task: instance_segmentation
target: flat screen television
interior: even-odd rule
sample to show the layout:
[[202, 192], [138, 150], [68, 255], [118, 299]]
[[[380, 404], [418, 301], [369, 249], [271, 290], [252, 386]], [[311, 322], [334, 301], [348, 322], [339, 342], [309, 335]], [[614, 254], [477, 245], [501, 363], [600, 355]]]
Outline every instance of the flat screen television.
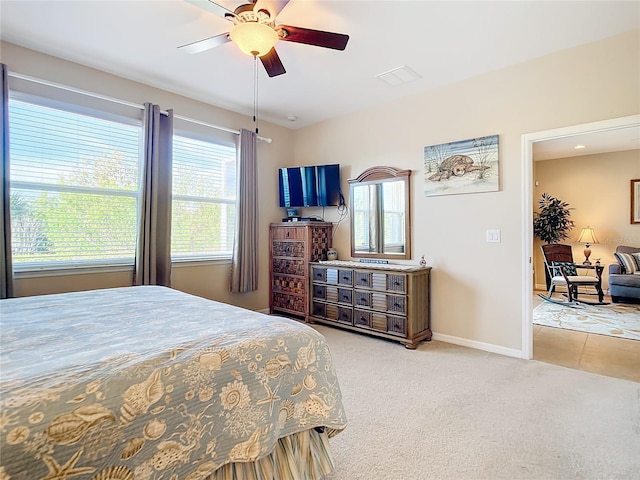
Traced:
[[325, 165], [279, 168], [279, 205], [283, 208], [326, 206], [339, 206], [341, 201], [340, 178], [340, 164], [329, 164]]

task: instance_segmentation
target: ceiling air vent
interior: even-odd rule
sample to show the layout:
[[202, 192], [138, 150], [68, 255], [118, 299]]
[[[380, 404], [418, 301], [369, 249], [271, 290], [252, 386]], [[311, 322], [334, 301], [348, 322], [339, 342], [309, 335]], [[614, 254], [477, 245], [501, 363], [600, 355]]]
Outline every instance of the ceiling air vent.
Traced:
[[416, 80], [422, 77], [410, 68], [405, 65], [377, 75], [375, 77], [392, 86], [397, 86], [403, 84]]

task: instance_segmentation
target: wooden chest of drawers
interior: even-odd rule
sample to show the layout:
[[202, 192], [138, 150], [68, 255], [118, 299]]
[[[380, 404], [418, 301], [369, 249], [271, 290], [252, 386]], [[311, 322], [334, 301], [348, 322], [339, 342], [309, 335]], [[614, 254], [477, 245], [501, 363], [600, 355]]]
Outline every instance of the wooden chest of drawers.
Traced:
[[421, 267], [385, 266], [379, 265], [371, 266], [354, 262], [313, 262], [311, 266], [311, 321], [340, 327], [400, 341], [408, 348], [415, 349], [421, 340], [431, 340], [430, 319], [430, 267]]
[[270, 224], [270, 313], [277, 312], [298, 317], [302, 317], [306, 320], [309, 314], [309, 262], [315, 261], [326, 260], [326, 254], [331, 245], [332, 224], [321, 222], [286, 222]]

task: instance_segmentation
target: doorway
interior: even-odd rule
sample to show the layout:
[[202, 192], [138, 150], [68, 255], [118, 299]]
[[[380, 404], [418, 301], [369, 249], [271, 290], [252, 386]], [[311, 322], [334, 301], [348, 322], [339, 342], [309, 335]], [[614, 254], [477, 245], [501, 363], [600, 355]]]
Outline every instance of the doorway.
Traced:
[[522, 179], [522, 237], [523, 263], [522, 296], [523, 300], [522, 323], [522, 358], [527, 359], [533, 359], [533, 320], [532, 316], [533, 306], [533, 227], [533, 147], [535, 143], [608, 131], [640, 126], [640, 115], [629, 116], [527, 134], [522, 136], [522, 154], [523, 160]]

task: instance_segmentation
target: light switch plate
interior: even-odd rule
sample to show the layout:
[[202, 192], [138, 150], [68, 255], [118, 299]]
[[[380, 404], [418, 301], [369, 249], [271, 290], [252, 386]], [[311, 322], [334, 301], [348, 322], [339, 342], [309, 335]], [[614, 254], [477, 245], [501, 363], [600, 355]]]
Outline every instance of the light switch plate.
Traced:
[[490, 229], [486, 231], [486, 241], [490, 243], [500, 243], [501, 239], [501, 231], [498, 229]]

